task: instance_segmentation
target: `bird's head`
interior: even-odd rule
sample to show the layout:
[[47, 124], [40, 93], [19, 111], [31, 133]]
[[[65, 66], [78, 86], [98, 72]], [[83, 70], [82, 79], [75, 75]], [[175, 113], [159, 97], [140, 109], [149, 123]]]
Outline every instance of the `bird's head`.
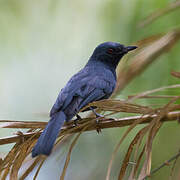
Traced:
[[97, 46], [94, 51], [92, 55], [92, 59], [95, 59], [97, 61], [101, 61], [109, 65], [111, 65], [115, 67], [117, 66], [121, 58], [130, 51], [131, 51], [137, 48], [136, 46], [125, 46], [119, 43], [113, 42], [106, 42]]

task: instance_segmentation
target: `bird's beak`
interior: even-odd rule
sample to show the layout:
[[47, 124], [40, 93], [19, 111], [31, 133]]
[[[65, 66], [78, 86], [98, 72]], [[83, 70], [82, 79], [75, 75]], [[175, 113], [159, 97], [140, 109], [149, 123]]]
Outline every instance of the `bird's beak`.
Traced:
[[125, 47], [125, 48], [124, 52], [127, 53], [130, 51], [131, 51], [137, 48], [137, 46], [129, 46]]

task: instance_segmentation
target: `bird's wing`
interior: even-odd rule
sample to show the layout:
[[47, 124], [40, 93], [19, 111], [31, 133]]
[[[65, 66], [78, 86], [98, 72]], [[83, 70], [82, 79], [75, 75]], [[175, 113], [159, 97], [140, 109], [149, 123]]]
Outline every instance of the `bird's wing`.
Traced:
[[[111, 83], [103, 78], [103, 76], [96, 75], [94, 74], [90, 75], [89, 73], [85, 73], [80, 77], [75, 75], [60, 92], [58, 97], [50, 113], [50, 116], [61, 110], [64, 110], [70, 107], [72, 108], [72, 112], [74, 110], [78, 111], [89, 103], [93, 101], [96, 101], [104, 98], [108, 98], [111, 94], [114, 88], [115, 84], [116, 83]], [[70, 106], [73, 102], [74, 106], [72, 105]]]
[[113, 85], [108, 81], [98, 76], [96, 76], [89, 80], [85, 86], [84, 84], [84, 89], [82, 90], [81, 88], [81, 92], [77, 94], [78, 96], [82, 97], [82, 101], [80, 102], [78, 106], [78, 110], [79, 110], [90, 103], [91, 102], [96, 101], [107, 98], [112, 94], [114, 87], [112, 87]]
[[106, 97], [107, 95], [103, 90], [103, 89], [94, 88], [94, 90], [88, 94], [87, 95], [80, 103], [78, 107], [78, 110], [82, 109], [84, 107], [90, 103], [94, 101], [97, 101], [102, 99]]
[[73, 98], [77, 91], [82, 88], [83, 90], [84, 84], [88, 81], [86, 81], [88, 76], [88, 72], [84, 71], [84, 69], [80, 71], [71, 78], [63, 89], [62, 88], [57, 98], [55, 103], [52, 108], [50, 112], [50, 116], [52, 117], [53, 115], [61, 110], [63, 110], [70, 104], [73, 99]]

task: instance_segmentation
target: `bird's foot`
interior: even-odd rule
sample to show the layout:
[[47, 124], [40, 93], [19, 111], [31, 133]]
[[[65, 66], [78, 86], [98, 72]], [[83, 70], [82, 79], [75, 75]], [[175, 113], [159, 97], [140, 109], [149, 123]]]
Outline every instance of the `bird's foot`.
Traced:
[[99, 126], [99, 119], [104, 117], [104, 116], [98, 113], [91, 107], [90, 106], [90, 111], [91, 109], [94, 114], [95, 114], [96, 118], [96, 130], [98, 134], [101, 132], [102, 132], [100, 127]]
[[78, 125], [78, 121], [83, 119], [81, 117], [81, 116], [77, 114], [76, 115], [76, 119], [74, 121], [74, 126], [77, 126]]
[[96, 117], [96, 130], [98, 134], [101, 132], [102, 132], [100, 127], [99, 126], [99, 119], [104, 117], [104, 116], [98, 113], [91, 107], [90, 108], [95, 115]]
[[104, 115], [98, 113], [94, 111], [94, 113], [96, 116], [96, 118], [104, 118]]

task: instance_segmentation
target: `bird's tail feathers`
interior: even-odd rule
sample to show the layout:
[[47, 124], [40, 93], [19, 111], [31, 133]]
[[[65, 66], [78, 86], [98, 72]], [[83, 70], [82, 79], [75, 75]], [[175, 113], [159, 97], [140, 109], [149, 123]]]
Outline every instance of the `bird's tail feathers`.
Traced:
[[37, 142], [32, 151], [32, 157], [34, 157], [41, 154], [48, 155], [51, 153], [53, 146], [58, 135], [62, 126], [63, 125], [65, 120], [66, 120], [66, 116], [64, 112], [62, 111], [61, 111], [53, 115], [44, 130], [41, 134]]

